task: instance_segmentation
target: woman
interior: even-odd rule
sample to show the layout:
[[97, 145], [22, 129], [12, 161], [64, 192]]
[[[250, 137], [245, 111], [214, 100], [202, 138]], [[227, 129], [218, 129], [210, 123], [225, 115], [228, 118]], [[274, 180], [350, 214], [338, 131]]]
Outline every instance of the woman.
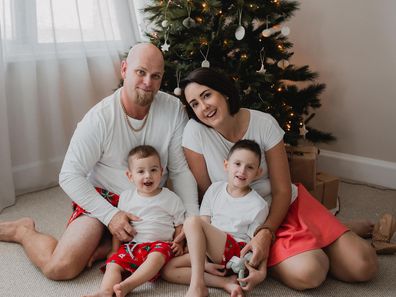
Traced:
[[[374, 249], [366, 242], [343, 225], [312, 197], [302, 185], [295, 186], [291, 184], [288, 167], [288, 163], [283, 141], [283, 131], [272, 116], [263, 112], [240, 108], [239, 93], [231, 79], [209, 68], [199, 68], [190, 73], [181, 83], [184, 102], [191, 118], [184, 131], [183, 140], [184, 151], [191, 170], [197, 181], [200, 193], [204, 193], [211, 183], [221, 180], [227, 180], [222, 165], [230, 147], [239, 139], [252, 139], [259, 143], [263, 151], [262, 166], [264, 174], [251, 185], [267, 202], [271, 203], [269, 216], [262, 227], [257, 230], [255, 236], [241, 252], [242, 256], [250, 250], [254, 253], [248, 266], [249, 274], [245, 290], [249, 290], [265, 279], [268, 267], [270, 274], [291, 288], [301, 290], [317, 287], [323, 282], [329, 272], [337, 279], [348, 282], [357, 282], [370, 280], [376, 275], [378, 268], [377, 259]], [[268, 260], [267, 268], [263, 263]]]

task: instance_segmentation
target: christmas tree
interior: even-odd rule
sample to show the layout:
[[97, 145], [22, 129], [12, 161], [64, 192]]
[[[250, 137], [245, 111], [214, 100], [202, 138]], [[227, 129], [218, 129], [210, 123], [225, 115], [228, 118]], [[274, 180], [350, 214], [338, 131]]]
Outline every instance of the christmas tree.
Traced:
[[296, 67], [290, 63], [292, 43], [286, 39], [291, 29], [284, 24], [299, 7], [296, 1], [265, 0], [252, 1], [227, 1], [207, 0], [203, 1], [187, 0], [162, 0], [151, 2], [144, 10], [145, 17], [150, 26], [146, 33], [150, 40], [163, 50], [166, 63], [162, 87], [165, 92], [179, 94], [177, 87], [181, 77], [185, 76], [191, 71], [199, 67], [213, 67], [230, 75], [238, 85], [243, 106], [272, 114], [285, 131], [285, 142], [294, 145], [302, 138], [306, 138], [313, 142], [327, 142], [335, 139], [331, 134], [319, 131], [306, 125], [315, 114], [313, 111], [321, 106], [319, 96], [326, 86], [321, 83], [315, 83], [317, 73], [310, 71], [308, 66]]

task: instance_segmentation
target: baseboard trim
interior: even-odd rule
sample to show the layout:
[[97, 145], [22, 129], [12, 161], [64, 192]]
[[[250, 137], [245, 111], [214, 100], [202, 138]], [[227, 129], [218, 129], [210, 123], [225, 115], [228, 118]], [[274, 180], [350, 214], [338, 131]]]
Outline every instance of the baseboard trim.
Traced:
[[318, 161], [318, 170], [326, 172], [339, 177], [381, 186], [393, 189], [396, 189], [396, 163], [375, 159], [325, 150], [320, 150]]

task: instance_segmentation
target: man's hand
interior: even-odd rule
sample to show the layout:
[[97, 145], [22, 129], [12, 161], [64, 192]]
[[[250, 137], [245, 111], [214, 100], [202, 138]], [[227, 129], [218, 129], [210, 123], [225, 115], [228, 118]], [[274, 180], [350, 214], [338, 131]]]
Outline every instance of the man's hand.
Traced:
[[270, 230], [262, 229], [257, 233], [255, 237], [254, 236], [248, 244], [241, 250], [240, 257], [244, 257], [247, 252], [251, 251], [253, 254], [249, 262], [250, 266], [256, 269], [263, 261], [267, 261], [271, 244], [272, 236]]
[[212, 263], [206, 261], [205, 264], [205, 272], [209, 273], [213, 275], [221, 276], [225, 276], [226, 271], [225, 266], [225, 265], [218, 264]]
[[245, 265], [248, 270], [248, 276], [244, 278], [238, 279], [237, 278], [238, 282], [243, 282], [247, 284], [241, 288], [245, 291], [249, 291], [251, 290], [260, 283], [265, 280], [265, 279], [267, 275], [267, 261], [263, 261], [260, 265], [258, 269], [254, 268], [246, 262]]
[[109, 231], [113, 234], [112, 235], [117, 237], [120, 241], [125, 242], [131, 241], [136, 234], [136, 230], [132, 226], [131, 222], [140, 220], [140, 218], [130, 213], [129, 213], [122, 211], [118, 211], [113, 217], [110, 221], [108, 227]]

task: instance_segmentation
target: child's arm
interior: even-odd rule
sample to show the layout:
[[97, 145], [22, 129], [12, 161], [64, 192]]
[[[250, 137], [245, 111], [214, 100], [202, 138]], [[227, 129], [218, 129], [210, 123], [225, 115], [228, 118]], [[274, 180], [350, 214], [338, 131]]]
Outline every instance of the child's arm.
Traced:
[[[183, 253], [185, 242], [184, 240], [176, 242], [174, 240], [172, 243], [171, 248], [175, 256], [179, 256], [183, 254]], [[173, 238], [175, 239], [182, 231], [183, 227], [183, 225], [179, 225], [175, 227], [175, 230]]]

